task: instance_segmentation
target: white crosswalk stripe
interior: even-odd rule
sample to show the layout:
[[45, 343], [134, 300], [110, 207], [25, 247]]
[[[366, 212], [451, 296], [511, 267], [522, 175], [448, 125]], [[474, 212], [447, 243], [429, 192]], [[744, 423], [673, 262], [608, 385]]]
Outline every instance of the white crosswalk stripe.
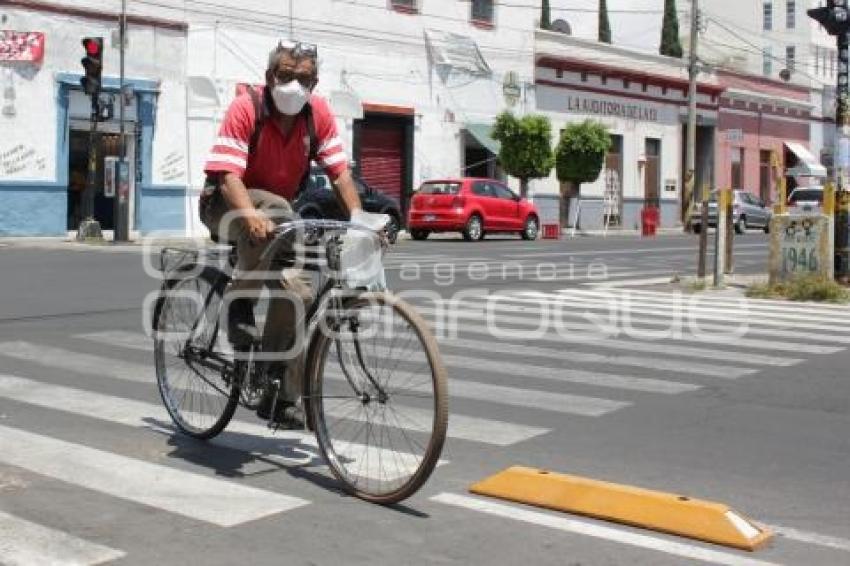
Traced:
[[[449, 386], [449, 398], [463, 398], [566, 414], [596, 417], [630, 406], [631, 403], [593, 397], [565, 394], [546, 391], [494, 385], [466, 380], [451, 380]], [[345, 379], [342, 371], [337, 368], [326, 368], [325, 376], [339, 380]], [[430, 390], [422, 386], [409, 386], [408, 390], [424, 392]]]
[[[501, 446], [507, 446], [550, 432], [547, 428], [505, 422], [497, 420], [478, 417], [474, 417], [452, 413], [448, 433], [448, 437]], [[100, 332], [79, 334], [74, 337], [106, 345], [128, 348], [149, 352], [152, 348], [151, 341], [144, 336], [138, 333], [124, 331]], [[414, 408], [404, 407], [399, 409], [408, 412], [413, 412]]]
[[67, 533], [40, 525], [0, 511], [0, 559], [5, 566], [28, 566], [41, 565], [64, 566], [92, 566], [116, 560], [125, 556], [124, 552], [72, 536]]
[[[24, 378], [0, 374], [0, 397], [20, 402], [122, 425], [157, 429], [171, 432], [176, 429], [171, 424], [171, 419], [162, 405], [141, 402], [60, 386], [49, 385]], [[226, 434], [217, 438], [211, 442], [236, 450], [253, 453], [267, 459], [278, 460], [285, 464], [318, 465], [323, 463], [315, 436], [311, 433], [296, 431], [279, 431], [273, 434], [268, 427], [233, 419], [228, 425], [227, 431], [243, 435], [238, 437]], [[277, 455], [275, 448], [295, 446], [302, 457], [295, 458]], [[385, 470], [363, 468], [364, 477], [377, 478], [380, 473], [384, 479], [392, 479]], [[350, 444], [349, 448], [364, 454], [368, 450], [377, 454], [381, 451], [372, 446], [368, 447], [361, 444]], [[411, 461], [412, 455], [395, 452], [393, 456]], [[372, 459], [373, 465], [380, 460]], [[292, 449], [279, 451], [289, 453]]]
[[4, 448], [0, 451], [0, 461], [32, 472], [115, 497], [164, 510], [193, 519], [224, 527], [228, 527], [291, 510], [307, 504], [306, 500], [274, 492], [171, 468], [10, 427], [0, 426], [0, 442]]
[[156, 378], [152, 359], [149, 366], [128, 362], [118, 359], [107, 359], [103, 357], [25, 341], [0, 342], [0, 355], [7, 357], [40, 365], [45, 367], [58, 368], [78, 373], [127, 381], [155, 384]]
[[[541, 335], [537, 332], [539, 321], [535, 318], [498, 313], [495, 326], [484, 324], [487, 315], [481, 311], [452, 309], [449, 314], [445, 309], [435, 309], [419, 305], [418, 310], [421, 314], [431, 317], [434, 328], [433, 319], [441, 320], [444, 325], [447, 318], [457, 322], [437, 330], [438, 336], [442, 333], [451, 336], [452, 327], [463, 334], [471, 333], [486, 335], [509, 341], [532, 340], [538, 343], [549, 343], [559, 345], [562, 349], [565, 344], [585, 345], [591, 347], [703, 359], [768, 366], [790, 366], [802, 362], [802, 358], [793, 358], [777, 355], [764, 355], [756, 353], [720, 350], [710, 348], [682, 346], [661, 341], [638, 340], [616, 337], [602, 333], [598, 327], [590, 325], [560, 325], [556, 328], [553, 324], [546, 328], [547, 332]], [[571, 332], [560, 332], [567, 329]]]
[[[671, 323], [670, 328], [657, 331], [619, 324], [623, 318], [611, 316], [612, 311], [597, 313], [594, 319], [589, 313], [571, 312], [554, 316], [553, 312], [544, 310], [542, 318], [531, 309], [518, 307], [511, 308], [511, 304], [494, 303], [488, 308], [486, 302], [475, 304], [468, 300], [465, 308], [481, 310], [452, 311], [440, 313], [445, 318], [473, 317], [482, 320], [493, 319], [495, 329], [499, 330], [499, 324], [505, 322], [517, 322], [547, 327], [551, 330], [568, 331], [581, 333], [588, 337], [592, 336], [609, 337], [627, 330], [629, 337], [658, 343], [662, 340], [681, 342], [696, 342], [701, 344], [724, 345], [774, 351], [816, 354], [832, 354], [841, 351], [840, 347], [741, 337], [730, 332], [719, 336], [706, 332], [696, 334], [685, 332], [689, 327], [685, 320], [677, 324]], [[594, 320], [592, 322], [572, 322], [565, 319], [575, 317]], [[527, 315], [519, 318], [502, 315], [511, 312]], [[422, 311], [433, 313], [435, 309], [423, 308]], [[506, 296], [505, 301], [522, 299]], [[528, 298], [529, 304], [535, 304], [535, 299]]]
[[[791, 314], [784, 316], [776, 314], [752, 313], [744, 313], [744, 303], [735, 308], [688, 307], [684, 300], [682, 305], [668, 304], [663, 306], [664, 314], [669, 317], [674, 314], [685, 320], [691, 320], [698, 324], [700, 321], [723, 322], [731, 329], [740, 324], [786, 328], [804, 329], [821, 332], [834, 332], [834, 322], [812, 323], [813, 317], [802, 314]], [[547, 300], [549, 304], [588, 310], [622, 311], [622, 301], [598, 298], [564, 295], [553, 297], [546, 293], [530, 292], [523, 292], [521, 296], [504, 295], [505, 299], [517, 299], [523, 296], [530, 302]], [[629, 313], [656, 315], [661, 307], [656, 304], [642, 304], [636, 300], [630, 300], [630, 304], [626, 307]]]

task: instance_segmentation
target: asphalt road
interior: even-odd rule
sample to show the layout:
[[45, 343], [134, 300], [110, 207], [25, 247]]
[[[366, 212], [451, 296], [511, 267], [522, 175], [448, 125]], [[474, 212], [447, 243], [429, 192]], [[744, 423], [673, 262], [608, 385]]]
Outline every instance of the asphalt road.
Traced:
[[[408, 564], [847, 564], [850, 560], [850, 399], [847, 308], [741, 301], [730, 293], [694, 298], [672, 293], [659, 281], [694, 272], [696, 238], [676, 235], [649, 240], [618, 236], [528, 242], [496, 237], [474, 244], [454, 239], [400, 242], [387, 257], [388, 282], [436, 323], [439, 306], [449, 305], [457, 336], [438, 325], [452, 391], [449, 439], [439, 468], [418, 495], [391, 509], [370, 505], [341, 494], [307, 436], [293, 433], [259, 437], [229, 432], [205, 445], [174, 434], [158, 396], [150, 353], [143, 337], [142, 304], [158, 282], [143, 269], [144, 252], [133, 246], [93, 249], [52, 243], [0, 245], [0, 564], [44, 564], [53, 552], [62, 564]], [[471, 495], [468, 486], [511, 465], [524, 465], [723, 502], [778, 532], [766, 548], [750, 553], [658, 533]], [[761, 274], [766, 268], [766, 238], [754, 233], [736, 240], [736, 272]], [[243, 411], [236, 419], [262, 424]], [[217, 513], [237, 518], [225, 526]]]

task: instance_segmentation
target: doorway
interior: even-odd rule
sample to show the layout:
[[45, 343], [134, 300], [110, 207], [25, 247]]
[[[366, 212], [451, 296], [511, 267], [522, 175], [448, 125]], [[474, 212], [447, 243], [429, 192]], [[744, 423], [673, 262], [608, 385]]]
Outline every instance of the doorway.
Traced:
[[[68, 186], [67, 213], [67, 230], [76, 230], [83, 219], [83, 197], [88, 178], [87, 172], [90, 153], [90, 132], [86, 129], [71, 129], [69, 133]], [[98, 221], [103, 230], [114, 230], [114, 197], [106, 195], [104, 189], [104, 172], [107, 157], [118, 157], [120, 153], [119, 134], [110, 132], [95, 132], [93, 139], [94, 146], [98, 148], [94, 184], [94, 219]], [[130, 179], [134, 178], [133, 166], [134, 160], [133, 135], [125, 134], [127, 156], [131, 170]]]
[[660, 205], [660, 168], [661, 140], [654, 138], [645, 138], [645, 159], [644, 192], [645, 206], [658, 208]]

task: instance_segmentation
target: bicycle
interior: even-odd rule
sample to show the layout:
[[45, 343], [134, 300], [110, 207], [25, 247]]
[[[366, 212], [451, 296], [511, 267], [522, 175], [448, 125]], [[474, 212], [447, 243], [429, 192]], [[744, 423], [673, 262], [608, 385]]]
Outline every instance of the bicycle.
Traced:
[[[305, 314], [305, 368], [301, 400], [308, 430], [314, 431], [322, 457], [345, 491], [369, 502], [392, 504], [411, 496], [425, 483], [438, 462], [445, 439], [448, 417], [447, 378], [436, 341], [423, 318], [407, 303], [385, 290], [367, 290], [345, 264], [345, 258], [356, 256], [380, 263], [387, 246], [374, 231], [350, 243], [347, 235], [358, 228], [349, 223], [323, 220], [301, 220], [280, 224], [265, 254], [272, 254], [272, 274], [294, 265], [316, 274], [319, 290]], [[241, 355], [228, 351], [223, 313], [223, 294], [231, 280], [235, 262], [235, 248], [231, 245], [225, 257], [216, 251], [198, 251], [164, 248], [160, 254], [163, 283], [152, 316], [157, 383], [162, 400], [178, 430], [191, 437], [208, 440], [223, 431], [239, 406], [254, 410], [264, 394], [280, 392], [281, 380], [271, 364], [261, 361], [258, 342]]]

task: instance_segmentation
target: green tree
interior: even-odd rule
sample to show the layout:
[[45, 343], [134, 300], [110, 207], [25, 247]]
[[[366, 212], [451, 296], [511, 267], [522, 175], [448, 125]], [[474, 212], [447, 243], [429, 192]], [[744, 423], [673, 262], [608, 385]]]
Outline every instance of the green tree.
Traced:
[[519, 179], [521, 183], [521, 196], [527, 197], [529, 179], [547, 177], [555, 164], [551, 146], [551, 125], [549, 119], [544, 116], [530, 115], [519, 118], [507, 111], [500, 114], [496, 119], [492, 134], [492, 138], [500, 142], [499, 161], [506, 173]]
[[549, 0], [542, 0], [542, 8], [541, 13], [540, 28], [548, 31], [551, 27], [551, 15], [550, 4]]
[[598, 41], [612, 44], [612, 39], [610, 25], [608, 15], [607, 3], [606, 0], [599, 0], [599, 7], [598, 36]]
[[557, 177], [566, 190], [562, 190], [562, 225], [566, 224], [568, 197], [580, 198], [580, 184], [597, 180], [601, 171], [606, 153], [610, 147], [611, 141], [608, 129], [604, 124], [590, 119], [585, 121], [568, 125], [561, 133], [559, 141], [555, 150], [555, 164]]
[[683, 52], [680, 40], [678, 19], [675, 0], [665, 0], [665, 4], [660, 45], [660, 54], [678, 58], [682, 58]]

